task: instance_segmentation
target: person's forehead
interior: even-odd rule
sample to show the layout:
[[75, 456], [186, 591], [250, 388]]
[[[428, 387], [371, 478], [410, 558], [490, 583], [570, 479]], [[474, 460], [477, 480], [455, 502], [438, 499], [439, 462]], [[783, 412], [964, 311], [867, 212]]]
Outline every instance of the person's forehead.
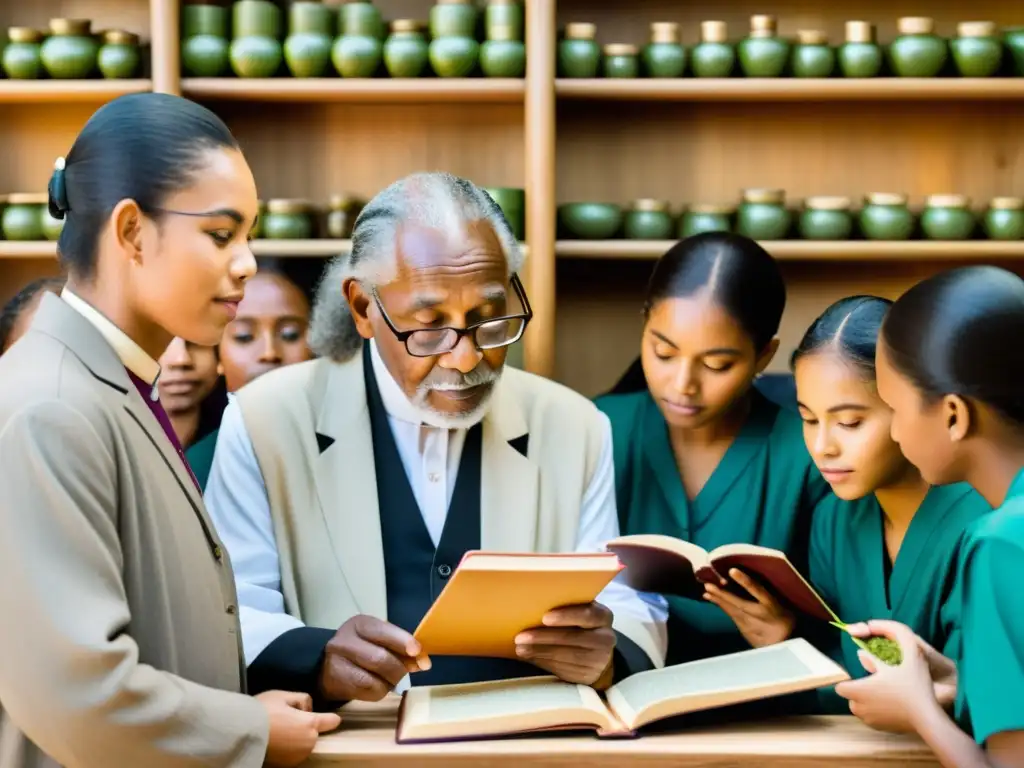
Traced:
[[400, 224], [397, 233], [396, 244], [398, 271], [398, 279], [409, 279], [436, 274], [458, 275], [463, 273], [505, 271], [506, 259], [500, 239], [489, 221], [482, 219], [464, 221], [449, 229], [443, 229], [411, 222]]

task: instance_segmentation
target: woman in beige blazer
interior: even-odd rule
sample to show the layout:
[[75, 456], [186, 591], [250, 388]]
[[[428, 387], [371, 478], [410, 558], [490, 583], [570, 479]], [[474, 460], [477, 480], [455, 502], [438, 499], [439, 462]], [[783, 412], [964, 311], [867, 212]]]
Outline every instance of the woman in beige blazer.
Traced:
[[247, 241], [256, 216], [257, 200], [253, 176], [227, 127], [208, 110], [184, 99], [155, 93], [119, 98], [95, 112], [50, 180], [50, 212], [65, 222], [58, 249], [69, 279], [62, 295], [45, 295], [29, 330], [0, 361], [0, 768], [53, 766], [123, 768], [295, 765], [309, 755], [319, 732], [338, 726], [337, 714], [313, 714], [308, 696], [279, 692], [247, 697], [231, 568], [155, 390], [160, 354], [175, 335], [206, 346], [216, 344], [242, 298], [244, 282], [256, 269]]

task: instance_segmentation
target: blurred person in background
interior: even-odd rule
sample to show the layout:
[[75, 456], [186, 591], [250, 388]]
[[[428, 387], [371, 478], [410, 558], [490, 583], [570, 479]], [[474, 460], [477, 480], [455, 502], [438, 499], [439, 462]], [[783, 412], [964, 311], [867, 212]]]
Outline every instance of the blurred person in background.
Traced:
[[4, 305], [0, 313], [0, 354], [4, 353], [27, 331], [44, 292], [60, 293], [65, 281], [63, 277], [53, 277], [34, 280], [24, 287]]
[[169, 416], [176, 435], [183, 448], [187, 449], [207, 436], [216, 432], [223, 411], [227, 404], [227, 396], [223, 380], [219, 377], [218, 347], [206, 347], [187, 342], [180, 338], [174, 338], [159, 360], [160, 372], [157, 384], [160, 401]]

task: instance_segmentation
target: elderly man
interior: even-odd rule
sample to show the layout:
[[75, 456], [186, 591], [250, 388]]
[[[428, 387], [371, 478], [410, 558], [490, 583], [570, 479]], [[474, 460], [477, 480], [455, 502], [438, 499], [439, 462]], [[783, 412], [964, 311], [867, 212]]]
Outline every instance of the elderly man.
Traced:
[[558, 384], [504, 365], [508, 347], [520, 338], [532, 314], [519, 276], [522, 254], [498, 206], [481, 188], [446, 173], [415, 174], [393, 184], [368, 203], [355, 223], [351, 252], [329, 265], [314, 308], [310, 342], [321, 359], [270, 372], [240, 390], [224, 415], [205, 499], [235, 567], [250, 687], [256, 691], [281, 686], [311, 693], [322, 706], [353, 699], [376, 700], [400, 684], [439, 684], [552, 673], [567, 681], [604, 686], [617, 678], [663, 664], [665, 607], [661, 598], [639, 595], [615, 580], [593, 604], [560, 607], [516, 639], [520, 660], [449, 657], [426, 659], [411, 634], [467, 550], [546, 552], [594, 551], [617, 534], [610, 423], [588, 400]]

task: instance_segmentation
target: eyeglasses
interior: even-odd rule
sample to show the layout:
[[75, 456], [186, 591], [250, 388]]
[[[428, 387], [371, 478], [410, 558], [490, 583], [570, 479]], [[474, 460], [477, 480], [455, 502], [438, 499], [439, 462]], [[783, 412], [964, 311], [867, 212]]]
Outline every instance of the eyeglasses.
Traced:
[[533, 313], [518, 275], [513, 274], [510, 283], [525, 312], [482, 321], [463, 328], [450, 327], [424, 328], [401, 331], [396, 327], [387, 314], [375, 289], [370, 290], [378, 309], [389, 328], [398, 340], [403, 342], [409, 354], [416, 357], [430, 357], [448, 353], [456, 347], [464, 336], [469, 336], [478, 350], [498, 348], [513, 344], [521, 338]]

